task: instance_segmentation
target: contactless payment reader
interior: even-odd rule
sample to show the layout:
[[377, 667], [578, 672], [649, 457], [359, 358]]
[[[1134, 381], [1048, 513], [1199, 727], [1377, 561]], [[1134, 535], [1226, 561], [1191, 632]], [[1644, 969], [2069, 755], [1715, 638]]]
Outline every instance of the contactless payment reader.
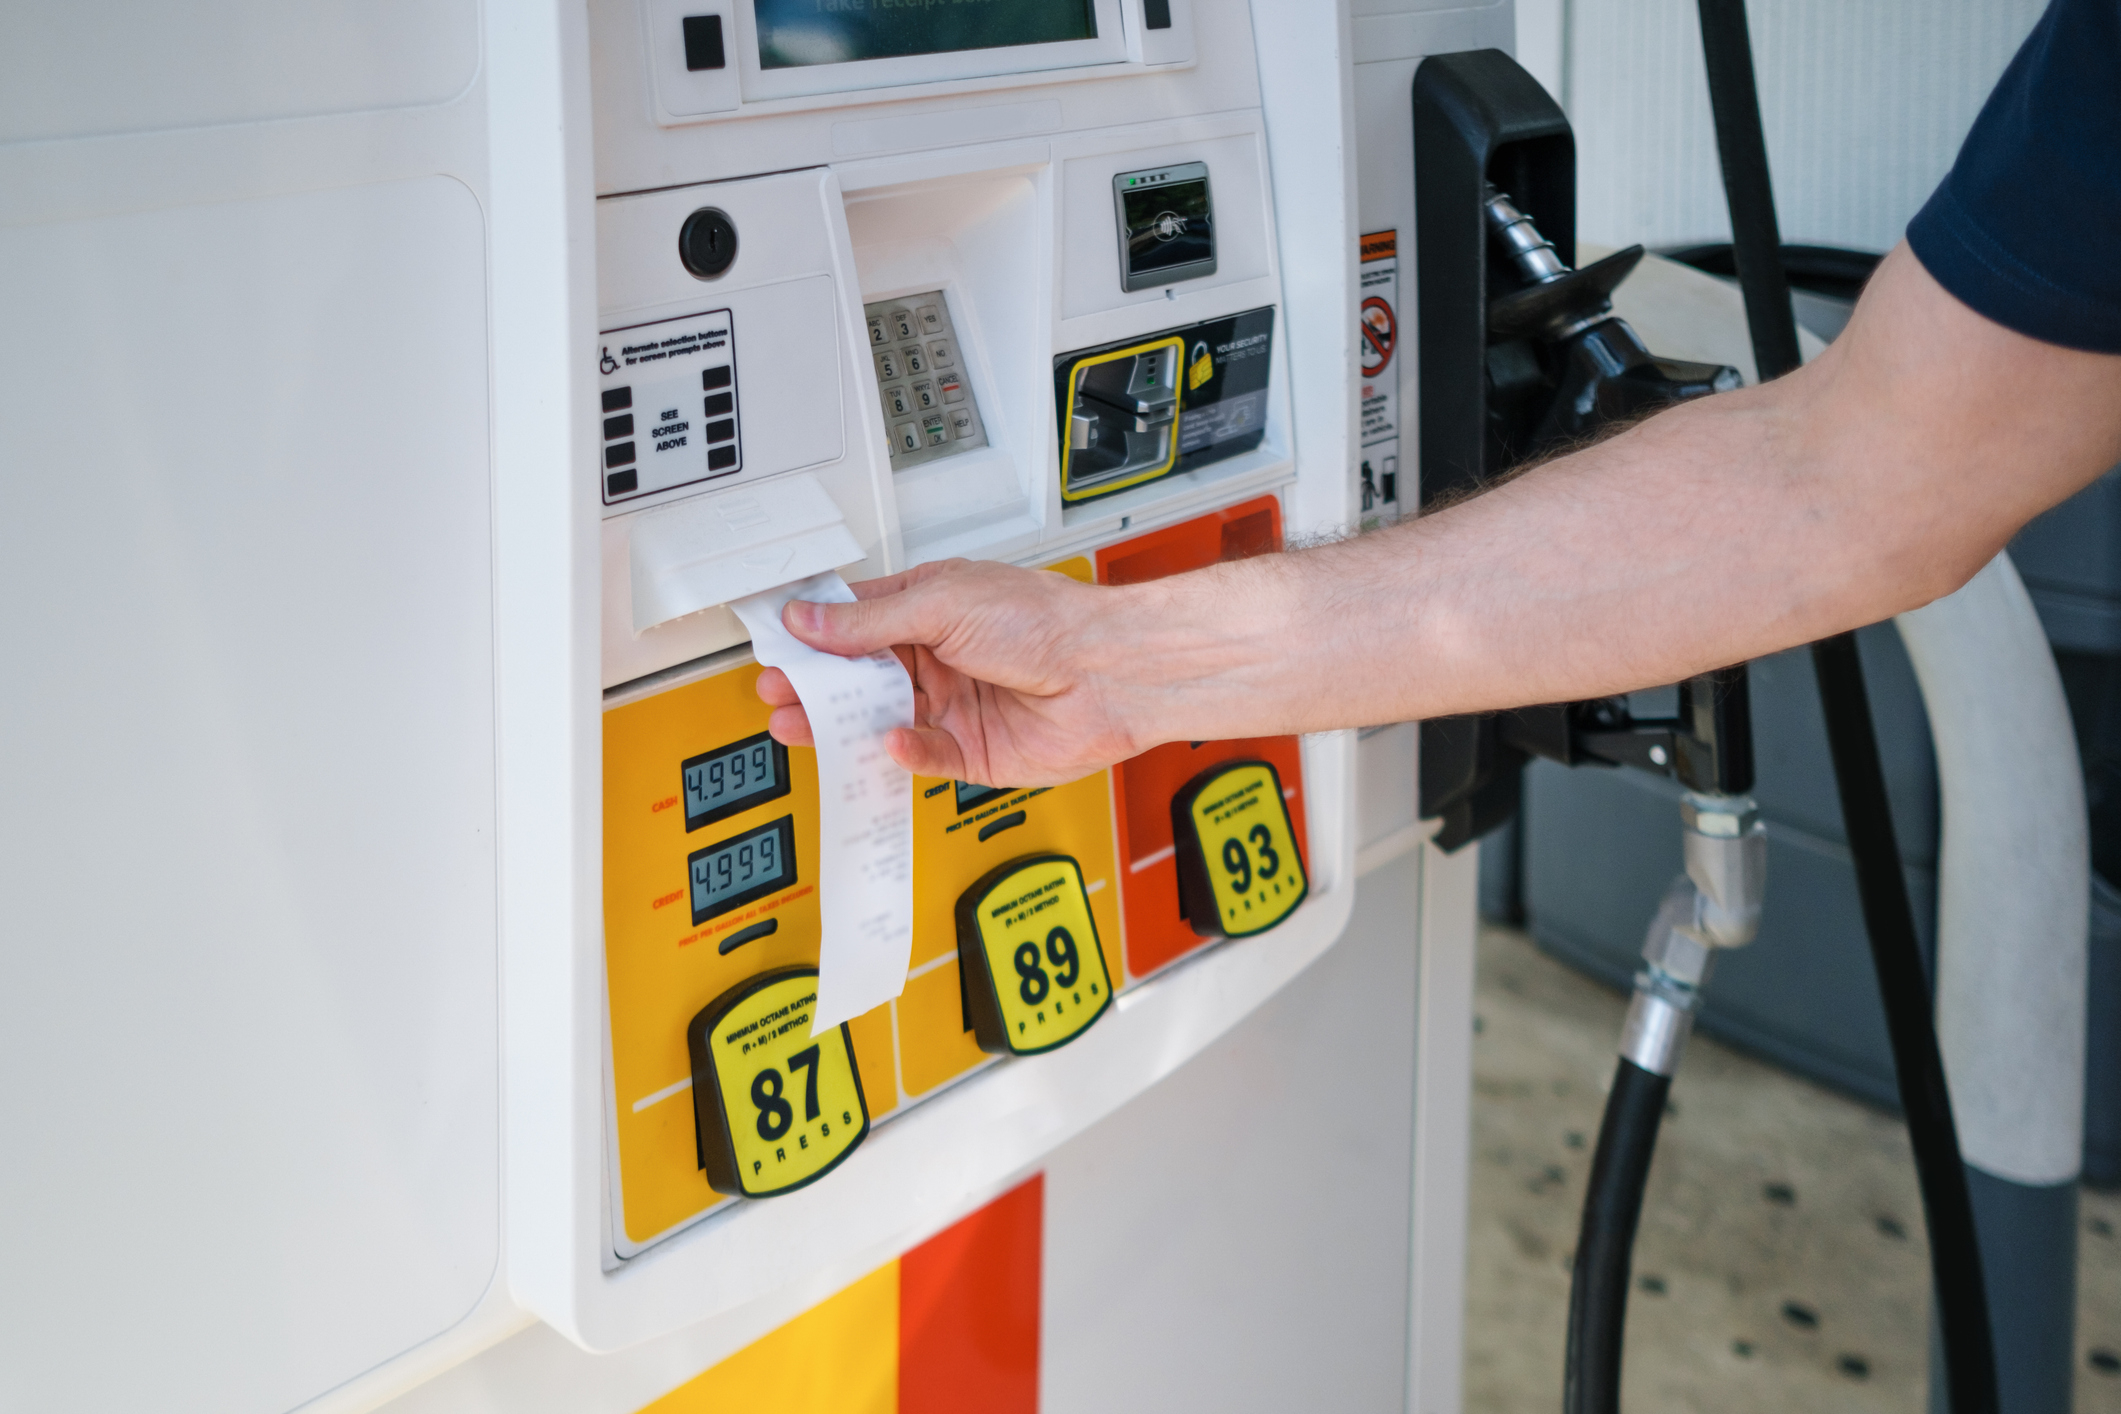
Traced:
[[1124, 290], [1131, 292], [1212, 275], [1217, 271], [1213, 214], [1206, 163], [1190, 162], [1169, 167], [1114, 175], [1113, 185], [1119, 229]]
[[1285, 919], [1305, 898], [1309, 887], [1277, 771], [1268, 761], [1250, 760], [1218, 766], [1192, 779], [1172, 800], [1171, 813], [1180, 887], [1180, 907], [1193, 931], [1206, 936], [1244, 937], [1266, 931]]
[[762, 974], [728, 991], [695, 1016], [688, 1029], [699, 1162], [712, 1189], [732, 1196], [760, 1198], [789, 1192], [821, 1178], [851, 1153], [869, 1133], [869, 1116], [855, 1060], [851, 1035], [845, 1023], [815, 1037], [809, 1024], [818, 993], [815, 968], [787, 968]]
[[1025, 1056], [1051, 1050], [1076, 1038], [1104, 1013], [1112, 998], [1112, 984], [1078, 862], [1066, 855], [1036, 855], [1011, 860], [985, 875], [961, 896], [956, 911], [958, 950], [968, 1018], [981, 1050]]

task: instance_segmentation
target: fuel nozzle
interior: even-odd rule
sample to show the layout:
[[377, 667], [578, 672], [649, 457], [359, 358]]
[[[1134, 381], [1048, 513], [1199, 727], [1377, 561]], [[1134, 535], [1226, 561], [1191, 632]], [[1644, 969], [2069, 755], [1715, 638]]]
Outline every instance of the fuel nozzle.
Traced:
[[1488, 312], [1491, 433], [1500, 441], [1505, 462], [1521, 460], [1607, 424], [1664, 405], [1738, 387], [1743, 379], [1735, 368], [1658, 357], [1650, 353], [1629, 324], [1612, 312], [1611, 295], [1645, 257], [1642, 246], [1632, 246], [1578, 270], [1571, 267], [1510, 195], [1489, 184], [1483, 211], [1490, 238], [1514, 271], [1520, 287], [1491, 299]]

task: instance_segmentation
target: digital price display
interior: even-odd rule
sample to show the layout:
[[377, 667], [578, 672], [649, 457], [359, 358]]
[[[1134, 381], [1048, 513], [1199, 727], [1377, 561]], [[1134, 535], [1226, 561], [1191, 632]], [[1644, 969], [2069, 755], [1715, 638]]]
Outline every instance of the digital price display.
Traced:
[[1263, 932], [1285, 919], [1307, 896], [1307, 880], [1279, 778], [1273, 766], [1263, 760], [1229, 762], [1198, 775], [1174, 796], [1171, 809], [1181, 909], [1193, 931], [1204, 936], [1244, 937]]
[[953, 781], [955, 812], [961, 815], [978, 805], [1009, 792], [1015, 788], [972, 784], [962, 781]]
[[1082, 1034], [1111, 1004], [1112, 985], [1078, 862], [1065, 854], [1028, 855], [992, 869], [960, 897], [955, 913], [963, 994], [977, 1044], [988, 1053], [1027, 1055], [1055, 1049]]
[[689, 854], [687, 863], [694, 926], [798, 882], [794, 841], [794, 822], [792, 814]]
[[765, 70], [929, 54], [1095, 39], [1097, 32], [1092, 0], [955, 0], [948, 4], [833, 3], [829, 0], [753, 0], [761, 68]]
[[871, 1126], [848, 1027], [844, 1023], [819, 1036], [812, 1033], [818, 974], [814, 968], [788, 968], [765, 973], [731, 989], [694, 1016], [686, 1031], [692, 1067], [698, 1162], [713, 1190], [734, 1196], [758, 1198], [786, 1193], [823, 1177], [864, 1140]]
[[754, 806], [788, 794], [790, 785], [787, 749], [765, 732], [684, 760], [680, 766], [687, 832], [704, 827]]

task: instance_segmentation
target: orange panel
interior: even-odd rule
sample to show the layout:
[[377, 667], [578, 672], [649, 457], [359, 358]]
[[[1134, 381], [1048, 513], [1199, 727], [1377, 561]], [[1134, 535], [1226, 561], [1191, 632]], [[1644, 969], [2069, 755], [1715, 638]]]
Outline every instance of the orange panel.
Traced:
[[[1126, 969], [1131, 978], [1147, 975], [1210, 941], [1194, 933], [1180, 913], [1170, 814], [1171, 797], [1197, 773], [1227, 760], [1254, 757], [1272, 762], [1282, 779], [1300, 851], [1309, 860], [1298, 738], [1290, 736], [1201, 743], [1168, 743], [1112, 768], [1117, 796], [1122, 915], [1124, 920]], [[1099, 582], [1111, 584], [1136, 583], [1280, 548], [1282, 533], [1279, 503], [1267, 495], [1096, 551]]]
[[1036, 1414], [1038, 1395], [1043, 1193], [1043, 1175], [1034, 1177], [900, 1258], [898, 1408], [901, 1414]]

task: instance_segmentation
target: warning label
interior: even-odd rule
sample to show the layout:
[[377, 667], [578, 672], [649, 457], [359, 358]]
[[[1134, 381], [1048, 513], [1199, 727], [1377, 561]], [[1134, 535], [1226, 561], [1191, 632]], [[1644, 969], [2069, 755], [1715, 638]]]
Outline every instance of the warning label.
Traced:
[[1360, 239], [1360, 259], [1358, 324], [1361, 358], [1361, 443], [1366, 446], [1398, 436], [1397, 413], [1398, 373], [1394, 366], [1398, 334], [1396, 229], [1362, 235]]

